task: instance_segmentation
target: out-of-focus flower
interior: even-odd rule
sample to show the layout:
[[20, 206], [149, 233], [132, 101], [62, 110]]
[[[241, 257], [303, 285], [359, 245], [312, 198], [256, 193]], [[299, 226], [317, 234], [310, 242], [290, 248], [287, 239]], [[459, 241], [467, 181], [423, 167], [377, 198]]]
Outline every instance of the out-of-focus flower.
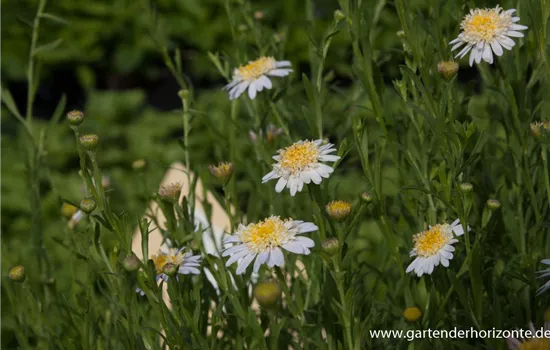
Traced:
[[475, 61], [478, 65], [482, 59], [490, 64], [493, 64], [493, 53], [500, 57], [503, 53], [503, 49], [511, 50], [515, 45], [514, 40], [510, 37], [522, 37], [525, 35], [518, 31], [528, 29], [527, 26], [516, 24], [521, 18], [511, 16], [517, 10], [511, 9], [504, 11], [500, 6], [494, 8], [470, 10], [469, 14], [465, 16], [460, 26], [462, 31], [456, 39], [452, 40], [449, 44], [456, 44], [450, 49], [453, 51], [466, 44], [455, 57], [463, 58], [470, 51], [469, 63], [471, 67]]
[[546, 132], [550, 132], [550, 121], [546, 121], [542, 122], [534, 122], [530, 124], [531, 131], [534, 136], [536, 137], [540, 137], [542, 133], [542, 131]]
[[78, 207], [75, 206], [68, 203], [63, 203], [61, 209], [61, 215], [69, 219], [78, 211]]
[[422, 313], [420, 309], [416, 307], [409, 307], [405, 309], [403, 313], [403, 317], [409, 322], [414, 322], [418, 320], [422, 315]]
[[248, 87], [248, 94], [251, 99], [255, 99], [257, 92], [261, 92], [264, 88], [269, 89], [273, 88], [269, 77], [283, 77], [288, 75], [294, 70], [284, 67], [290, 67], [291, 63], [288, 61], [277, 61], [272, 57], [265, 57], [263, 56], [254, 61], [250, 61], [248, 64], [235, 69], [233, 74], [233, 78], [232, 82], [226, 85], [223, 89], [229, 92], [230, 100], [237, 99]]
[[543, 329], [544, 331], [541, 337], [536, 337], [537, 333], [540, 333], [540, 331], [535, 329], [533, 323], [530, 323], [529, 326], [532, 336], [531, 338], [526, 338], [524, 339], [512, 337], [506, 339], [510, 350], [545, 350], [550, 349], [550, 338], [544, 337], [550, 330], [550, 320], [545, 317], [545, 321]]
[[146, 160], [142, 159], [138, 159], [134, 161], [133, 160], [132, 167], [135, 170], [140, 170], [144, 169], [147, 165], [147, 164]]
[[12, 267], [9, 271], [8, 276], [10, 280], [21, 283], [24, 282], [25, 278], [26, 278], [26, 274], [24, 266], [20, 265], [19, 265]]
[[254, 288], [253, 293], [255, 298], [262, 307], [270, 308], [276, 305], [281, 297], [281, 289], [279, 285], [276, 281], [265, 281], [257, 284]]
[[[549, 289], [550, 289], [550, 280], [549, 280], [542, 286], [541, 286], [537, 292], [537, 296], [545, 292]], [[543, 278], [550, 277], [550, 267], [546, 268], [546, 269], [536, 272], [540, 274], [541, 275], [537, 277], [539, 278]], [[550, 259], [545, 259], [541, 261], [541, 263], [546, 265], [550, 265]]]
[[176, 248], [170, 248], [162, 247], [159, 252], [151, 257], [155, 267], [157, 275], [156, 280], [163, 279], [166, 283], [168, 280], [168, 276], [164, 270], [165, 265], [169, 263], [175, 266], [178, 274], [200, 274], [199, 266], [201, 257], [198, 255], [194, 255], [190, 252], [184, 253], [185, 248], [178, 249]]
[[209, 166], [209, 169], [212, 175], [222, 182], [225, 183], [227, 182], [233, 173], [233, 166], [231, 162], [222, 162], [217, 165], [218, 166], [212, 165]]
[[68, 228], [72, 230], [76, 227], [77, 224], [81, 221], [84, 216], [84, 212], [82, 210], [78, 210], [71, 218], [68, 223]]
[[310, 249], [315, 245], [313, 240], [307, 237], [298, 236], [303, 233], [316, 231], [318, 227], [312, 223], [290, 219], [290, 218], [283, 220], [277, 216], [272, 216], [262, 221], [245, 226], [240, 223], [237, 232], [224, 239], [224, 243], [235, 243], [235, 245], [224, 250], [222, 256], [230, 256], [225, 266], [229, 266], [238, 260], [237, 274], [243, 274], [252, 261], [256, 258], [253, 269], [257, 273], [262, 264], [266, 263], [268, 267], [281, 266], [284, 264], [284, 257], [281, 248], [293, 253], [306, 255], [310, 254]]
[[162, 199], [170, 201], [176, 201], [178, 200], [182, 190], [182, 184], [178, 182], [163, 186], [159, 189], [159, 194]]
[[264, 13], [261, 11], [255, 11], [254, 14], [254, 18], [257, 20], [262, 20], [264, 17]]
[[351, 212], [352, 204], [346, 201], [338, 200], [334, 200], [326, 205], [326, 211], [330, 217], [338, 221], [342, 220], [348, 217]]
[[[266, 129], [266, 139], [268, 143], [273, 143], [277, 138], [283, 131], [283, 129], [282, 128], [278, 128], [274, 125], [273, 124], [269, 124]], [[249, 131], [249, 135], [250, 139], [253, 143], [257, 142], [258, 138], [262, 138], [264, 133], [263, 130], [260, 129], [257, 133], [252, 130]]]
[[413, 237], [414, 247], [409, 256], [416, 256], [415, 260], [406, 268], [406, 273], [413, 271], [420, 277], [424, 274], [431, 274], [436, 266], [440, 264], [445, 267], [449, 267], [449, 261], [453, 259], [453, 253], [455, 249], [452, 245], [458, 241], [453, 235], [459, 236], [463, 235], [464, 231], [458, 218], [451, 225], [447, 224], [439, 224], [431, 227], [427, 230], [417, 234]]
[[338, 156], [328, 154], [336, 151], [333, 144], [329, 144], [321, 145], [323, 141], [319, 139], [314, 141], [299, 141], [290, 146], [278, 151], [278, 154], [272, 158], [278, 162], [273, 165], [273, 170], [262, 178], [262, 184], [273, 179], [279, 179], [275, 187], [276, 192], [281, 192], [285, 187], [289, 188], [291, 196], [302, 190], [304, 183], [308, 184], [313, 181], [316, 184], [320, 184], [323, 178], [328, 178], [335, 169], [320, 162], [325, 161], [334, 162], [341, 158]]
[[442, 61], [438, 63], [437, 67], [438, 71], [440, 74], [444, 79], [444, 80], [449, 81], [456, 75], [459, 69], [459, 66], [457, 62], [451, 61]]

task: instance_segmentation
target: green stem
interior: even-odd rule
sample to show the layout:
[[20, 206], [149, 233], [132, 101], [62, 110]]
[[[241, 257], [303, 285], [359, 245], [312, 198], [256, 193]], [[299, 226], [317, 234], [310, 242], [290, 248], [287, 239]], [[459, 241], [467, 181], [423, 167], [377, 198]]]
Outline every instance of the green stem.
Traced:
[[541, 152], [541, 155], [543, 162], [545, 184], [547, 195], [548, 204], [550, 205], [550, 178], [548, 168], [548, 147], [545, 145], [543, 145], [543, 148]]
[[354, 349], [353, 343], [353, 339], [351, 331], [351, 326], [350, 317], [352, 317], [352, 313], [347, 303], [344, 290], [341, 281], [342, 279], [340, 275], [342, 271], [341, 272], [340, 262], [341, 258], [339, 253], [333, 257], [333, 262], [335, 274], [336, 276], [335, 281], [342, 306], [344, 312], [341, 316], [342, 320], [342, 325], [344, 329], [345, 339], [345, 344], [347, 344], [347, 349]]
[[39, 29], [41, 16], [42, 16], [46, 3], [46, 0], [40, 0], [38, 8], [37, 13], [34, 19], [32, 32], [31, 45], [29, 55], [29, 64], [27, 72], [27, 80], [28, 84], [27, 95], [27, 103], [26, 118], [29, 125], [32, 121], [32, 117], [33, 105], [36, 89], [34, 80], [35, 72], [35, 64], [34, 59], [36, 46], [38, 38]]

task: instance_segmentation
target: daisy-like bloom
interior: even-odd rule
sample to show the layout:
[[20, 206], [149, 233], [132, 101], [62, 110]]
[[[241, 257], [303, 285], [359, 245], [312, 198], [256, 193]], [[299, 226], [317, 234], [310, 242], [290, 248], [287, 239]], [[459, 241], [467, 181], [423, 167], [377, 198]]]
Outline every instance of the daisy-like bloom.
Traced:
[[184, 248], [179, 249], [175, 248], [168, 248], [162, 247], [157, 254], [152, 256], [151, 259], [154, 263], [157, 275], [156, 280], [162, 279], [166, 282], [168, 281], [168, 277], [163, 270], [166, 264], [170, 263], [178, 267], [178, 274], [200, 274], [200, 270], [198, 269], [200, 261], [200, 255], [194, 255], [190, 252], [184, 253]]
[[288, 61], [277, 61], [272, 57], [267, 57], [263, 56], [254, 61], [250, 61], [248, 64], [235, 69], [233, 75], [233, 80], [223, 88], [225, 90], [229, 92], [230, 100], [237, 99], [248, 87], [248, 94], [251, 99], [255, 99], [257, 92], [261, 92], [264, 88], [269, 89], [273, 88], [269, 77], [283, 77], [289, 75], [293, 70], [289, 68], [292, 64]]
[[503, 49], [511, 50], [515, 43], [511, 37], [522, 37], [525, 35], [518, 31], [527, 29], [527, 26], [516, 24], [521, 18], [511, 15], [517, 10], [511, 9], [502, 12], [503, 8], [498, 7], [487, 9], [478, 9], [472, 10], [464, 18], [461, 24], [462, 31], [456, 39], [452, 40], [449, 44], [455, 44], [450, 51], [453, 51], [465, 44], [467, 45], [455, 56], [461, 58], [471, 51], [469, 59], [470, 67], [475, 61], [478, 65], [482, 59], [490, 64], [493, 64], [493, 52], [498, 56], [503, 55]]
[[[550, 280], [549, 280], [542, 286], [541, 286], [537, 292], [537, 295], [539, 295], [550, 289]], [[537, 273], [542, 274], [537, 278], [543, 278], [550, 277], [550, 267], [540, 271], [537, 271]], [[550, 259], [545, 259], [541, 261], [541, 263], [546, 265], [550, 265]]]
[[413, 271], [420, 277], [424, 274], [431, 274], [436, 266], [441, 263], [444, 267], [449, 267], [449, 261], [452, 260], [454, 249], [453, 244], [459, 241], [454, 238], [453, 232], [457, 236], [463, 235], [464, 231], [458, 218], [450, 225], [445, 223], [432, 226], [427, 230], [413, 236], [414, 247], [409, 256], [416, 256], [416, 259], [406, 268], [406, 273]]
[[262, 179], [262, 184], [273, 179], [279, 179], [275, 187], [276, 192], [280, 192], [286, 187], [290, 189], [291, 197], [302, 190], [304, 183], [308, 184], [312, 181], [316, 184], [320, 184], [323, 178], [328, 178], [334, 170], [333, 168], [320, 162], [325, 161], [334, 162], [341, 158], [338, 156], [328, 154], [336, 151], [333, 144], [328, 143], [321, 146], [323, 140], [319, 139], [314, 141], [299, 141], [288, 147], [278, 151], [278, 154], [272, 158], [278, 162], [273, 165], [273, 170], [267, 174]]
[[[530, 323], [529, 326], [532, 336], [529, 338], [511, 337], [507, 338], [508, 346], [510, 350], [546, 350], [550, 349], [550, 338], [544, 336], [550, 332], [550, 314], [548, 309], [545, 313], [545, 322], [542, 328], [543, 332], [541, 332], [541, 329], [535, 329], [533, 323]], [[511, 331], [512, 335], [518, 336], [519, 331]], [[536, 337], [538, 332], [540, 337]]]
[[277, 216], [272, 216], [257, 223], [252, 223], [246, 226], [240, 224], [236, 233], [224, 239], [224, 243], [236, 243], [223, 251], [222, 256], [231, 256], [226, 263], [226, 267], [239, 260], [236, 274], [241, 274], [245, 271], [252, 261], [256, 258], [253, 268], [253, 272], [257, 273], [261, 265], [266, 263], [268, 267], [281, 266], [284, 264], [284, 257], [281, 248], [293, 253], [306, 255], [310, 254], [310, 248], [314, 247], [314, 241], [307, 237], [299, 236], [299, 234], [316, 231], [318, 228], [315, 224], [298, 220], [294, 220], [289, 218], [284, 220]]

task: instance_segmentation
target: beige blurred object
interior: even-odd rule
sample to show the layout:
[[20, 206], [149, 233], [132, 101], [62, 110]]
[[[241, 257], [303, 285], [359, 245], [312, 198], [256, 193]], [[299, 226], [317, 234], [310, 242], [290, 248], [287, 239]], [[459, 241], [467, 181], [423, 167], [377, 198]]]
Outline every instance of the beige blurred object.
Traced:
[[[211, 192], [207, 190], [205, 199], [203, 184], [199, 178], [195, 190], [195, 217], [205, 228], [209, 222], [202, 203], [206, 200], [212, 207], [212, 215], [211, 219], [212, 227], [203, 236], [203, 244], [207, 253], [217, 255], [221, 248], [223, 233], [230, 230], [230, 221], [229, 217], [224, 209], [219, 203]], [[186, 168], [182, 163], [176, 162], [171, 165], [161, 182], [159, 188], [176, 183], [180, 183], [182, 188], [179, 200], [180, 204], [184, 196], [188, 196], [190, 192], [190, 184], [188, 180]], [[151, 227], [156, 224], [151, 221], [148, 246], [149, 258], [158, 252], [163, 242], [163, 238], [160, 230], [156, 227]], [[153, 218], [162, 226], [166, 219], [156, 202], [152, 201], [144, 216], [148, 218]], [[133, 234], [132, 246], [132, 250], [138, 258], [143, 259], [141, 244], [142, 240], [141, 234], [138, 227]], [[164, 284], [163, 293], [163, 299], [166, 303], [169, 309], [171, 309], [171, 304]], [[193, 179], [195, 175], [190, 172], [190, 178]]]

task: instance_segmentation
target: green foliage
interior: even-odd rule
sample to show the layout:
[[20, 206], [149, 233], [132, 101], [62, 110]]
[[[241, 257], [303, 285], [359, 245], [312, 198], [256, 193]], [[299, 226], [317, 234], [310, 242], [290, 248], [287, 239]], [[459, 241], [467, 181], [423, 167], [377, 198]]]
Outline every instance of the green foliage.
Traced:
[[[3, 3], [2, 116], [2, 348], [86, 348], [179, 349], [280, 348], [359, 349], [506, 348], [504, 339], [435, 339], [375, 338], [371, 330], [475, 329], [479, 330], [541, 327], [549, 294], [535, 295], [543, 282], [536, 279], [541, 260], [550, 256], [550, 219], [549, 136], [542, 125], [539, 137], [532, 134], [531, 123], [548, 120], [550, 112], [550, 3], [537, 0], [503, 1], [503, 9], [517, 7], [526, 34], [491, 65], [484, 62], [471, 68], [463, 58], [457, 76], [446, 82], [437, 72], [437, 62], [452, 60], [449, 42], [459, 34], [461, 18], [473, 7], [497, 6], [493, 1], [299, 1], [249, 2], [244, 0], [68, 1], [22, 0]], [[174, 203], [159, 194], [160, 179], [174, 160], [188, 165], [198, 177], [187, 179], [195, 186], [199, 177], [231, 216], [231, 235], [241, 223], [257, 222], [273, 214], [316, 223], [318, 230], [307, 234], [316, 244], [309, 256], [285, 253], [285, 266], [236, 275], [234, 265], [226, 267], [227, 258], [207, 254], [202, 238], [213, 233], [195, 217], [194, 193], [186, 194], [182, 203]], [[262, 177], [270, 171], [276, 151], [299, 140], [325, 138], [336, 145], [340, 160], [334, 163], [335, 172], [318, 186], [311, 183], [291, 198], [287, 190], [276, 194], [274, 181], [262, 184]], [[183, 275], [157, 283], [154, 261], [141, 261], [138, 272], [127, 267], [133, 233], [138, 227], [144, 239], [141, 252], [147, 257], [148, 232], [157, 225], [172, 244], [202, 256], [201, 275]], [[459, 237], [450, 267], [437, 266], [433, 273], [420, 277], [404, 272], [412, 261], [413, 235], [456, 218], [470, 231]], [[261, 91], [253, 101], [245, 94], [232, 102], [221, 88], [230, 80], [234, 69], [262, 55], [292, 62], [293, 73], [289, 77], [272, 79], [273, 89]], [[61, 73], [75, 78], [85, 97], [80, 103], [64, 96], [46, 109], [40, 82], [54, 83]], [[256, 309], [252, 291], [257, 282], [276, 279], [284, 296], [275, 307]], [[325, 204], [340, 199], [353, 203], [350, 217], [338, 223], [326, 214]], [[77, 220], [61, 213], [88, 196], [98, 205], [94, 212]], [[231, 161], [234, 173], [229, 181], [221, 182], [209, 173], [208, 165]], [[166, 224], [141, 219], [150, 202], [155, 201], [166, 216]], [[86, 117], [80, 126], [71, 126], [61, 117], [74, 107], [79, 103]], [[79, 134], [97, 133], [100, 147], [94, 152], [85, 151], [78, 142]], [[10, 267], [24, 265], [27, 280], [16, 284], [7, 277]], [[403, 310], [414, 305], [422, 311], [422, 317], [410, 324], [402, 316]], [[165, 105], [152, 102], [155, 83], [171, 76], [161, 92]], [[323, 241], [336, 237], [341, 244], [331, 257], [321, 249]], [[166, 283], [172, 309], [163, 302], [162, 288]], [[28, 89], [23, 98], [15, 92], [24, 81]], [[282, 130], [279, 135], [267, 134], [271, 123]], [[488, 207], [487, 199], [498, 199], [501, 208]], [[366, 190], [373, 201], [360, 199]], [[216, 290], [203, 267], [216, 282]], [[134, 161], [145, 160], [141, 169]]]

